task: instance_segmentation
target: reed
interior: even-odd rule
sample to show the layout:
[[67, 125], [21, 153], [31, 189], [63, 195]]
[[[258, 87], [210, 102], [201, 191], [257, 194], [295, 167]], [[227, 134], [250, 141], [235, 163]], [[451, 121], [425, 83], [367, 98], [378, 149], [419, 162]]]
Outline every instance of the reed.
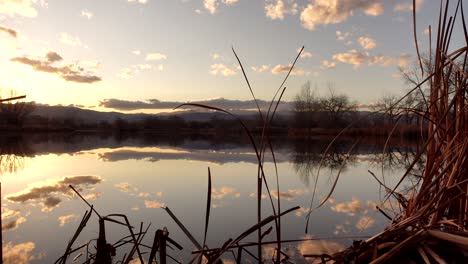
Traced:
[[[468, 36], [462, 0], [452, 1], [440, 1], [440, 10], [434, 50], [432, 52], [432, 39], [429, 35], [431, 66], [423, 69], [418, 42], [415, 35], [415, 44], [420, 64], [420, 77], [423, 81], [410, 92], [417, 92], [422, 85], [428, 85], [430, 92], [427, 101], [427, 110], [421, 114], [426, 120], [428, 135], [423, 149], [416, 155], [414, 160], [397, 185], [390, 189], [386, 186], [387, 194], [382, 203], [397, 197], [403, 209], [401, 213], [393, 219], [392, 223], [385, 231], [332, 257], [337, 263], [388, 263], [412, 261], [418, 263], [466, 263], [468, 259], [464, 255], [468, 250], [468, 177], [468, 60]], [[396, 191], [422, 156], [426, 157], [425, 167], [420, 185], [415, 187], [410, 195], [403, 199]], [[455, 33], [460, 33], [465, 41], [463, 46], [450, 51], [452, 38]], [[413, 1], [414, 32], [416, 32], [416, 22], [415, 1]], [[389, 242], [396, 242], [396, 244], [380, 249], [382, 245]], [[456, 29], [456, 23], [461, 24], [461, 29]]]

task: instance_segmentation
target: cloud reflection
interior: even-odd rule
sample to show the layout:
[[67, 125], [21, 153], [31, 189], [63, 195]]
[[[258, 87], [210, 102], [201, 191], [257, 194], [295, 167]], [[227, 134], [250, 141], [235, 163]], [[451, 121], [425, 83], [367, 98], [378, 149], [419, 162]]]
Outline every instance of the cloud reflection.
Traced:
[[2, 225], [2, 231], [9, 231], [16, 230], [20, 224], [26, 222], [26, 218], [24, 217], [19, 217], [19, 218], [8, 222]]
[[373, 210], [375, 207], [375, 203], [369, 200], [366, 202], [364, 202], [354, 197], [353, 197], [351, 201], [347, 201], [335, 204], [334, 206], [331, 206], [331, 210], [338, 213], [342, 213], [350, 216], [354, 216], [359, 213], [366, 213], [370, 210]]
[[[311, 240], [307, 241], [304, 241], [300, 243], [299, 242], [298, 248], [300, 252], [302, 255], [309, 254], [327, 254], [331, 255], [335, 253], [344, 249], [345, 249], [345, 246], [339, 243], [322, 240]], [[311, 236], [307, 236], [304, 238], [311, 238]]]
[[15, 245], [10, 242], [4, 246], [3, 251], [3, 263], [6, 264], [25, 264], [29, 263], [34, 260], [38, 259], [39, 257], [33, 255], [32, 252], [33, 251], [35, 247], [35, 243], [31, 242], [22, 243]]
[[68, 215], [60, 216], [58, 219], [60, 226], [62, 227], [66, 224], [70, 222], [74, 221], [74, 220], [79, 218], [79, 215], [75, 214], [70, 214]]
[[211, 195], [212, 199], [219, 200], [223, 199], [228, 196], [235, 197], [233, 198], [238, 198], [240, 197], [240, 193], [235, 190], [237, 189], [230, 187], [224, 186], [219, 189], [213, 188], [212, 189], [212, 193]]
[[[254, 152], [220, 151], [195, 151], [187, 152], [189, 151], [171, 152], [147, 151], [138, 151], [127, 149], [120, 149], [114, 151], [98, 154], [100, 159], [104, 161], [111, 162], [126, 160], [148, 160], [152, 162], [163, 160], [189, 160], [207, 162], [218, 164], [232, 163], [243, 162], [257, 164], [257, 158]], [[288, 157], [277, 153], [276, 158], [277, 163], [288, 161]], [[267, 163], [272, 161], [271, 157], [266, 157]]]
[[15, 194], [12, 194], [6, 197], [7, 200], [18, 203], [25, 203], [29, 202], [33, 204], [42, 204], [42, 210], [46, 212], [51, 211], [63, 201], [59, 196], [66, 196], [71, 197], [73, 193], [69, 186], [72, 185], [77, 189], [82, 191], [84, 186], [88, 190], [93, 189], [98, 183], [102, 182], [102, 178], [98, 176], [72, 176], [70, 177], [66, 177], [54, 183], [46, 184], [38, 187], [34, 187]]

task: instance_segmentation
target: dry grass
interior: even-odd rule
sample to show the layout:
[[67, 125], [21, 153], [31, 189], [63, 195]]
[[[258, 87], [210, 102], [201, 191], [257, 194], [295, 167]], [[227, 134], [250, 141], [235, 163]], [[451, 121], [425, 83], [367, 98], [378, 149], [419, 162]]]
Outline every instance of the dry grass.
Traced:
[[[468, 116], [467, 98], [468, 94], [468, 45], [468, 37], [462, 0], [453, 3], [441, 1], [440, 14], [436, 36], [435, 52], [429, 51], [434, 64], [427, 71], [421, 66], [421, 77], [424, 81], [417, 85], [411, 92], [415, 92], [425, 83], [430, 89], [427, 111], [424, 116], [428, 120], [427, 124], [428, 138], [424, 145], [424, 149], [418, 154], [407, 172], [403, 175], [398, 184], [388, 191], [385, 202], [392, 198], [399, 186], [408, 175], [412, 168], [422, 156], [426, 156], [425, 169], [422, 176], [422, 183], [407, 197], [401, 213], [385, 231], [335, 256], [335, 262], [376, 263], [412, 262], [421, 263], [466, 263], [468, 260], [465, 256], [468, 251]], [[461, 32], [466, 44], [452, 52], [449, 51], [452, 35]], [[389, 242], [397, 242], [394, 246], [379, 250], [380, 246]], [[455, 29], [456, 21], [462, 25], [462, 29]], [[449, 16], [449, 10], [454, 10], [452, 16]], [[413, 15], [416, 21], [415, 11]]]

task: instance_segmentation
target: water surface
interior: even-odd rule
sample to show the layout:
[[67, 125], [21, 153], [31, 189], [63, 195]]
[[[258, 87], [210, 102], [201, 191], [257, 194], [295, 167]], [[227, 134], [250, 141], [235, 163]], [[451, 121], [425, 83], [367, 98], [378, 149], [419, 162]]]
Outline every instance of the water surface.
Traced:
[[[14, 263], [52, 263], [61, 255], [88, 207], [67, 187], [70, 183], [88, 200], [101, 215], [119, 213], [127, 215], [137, 230], [142, 222], [151, 226], [144, 242], [151, 245], [155, 230], [167, 227], [172, 238], [183, 246], [184, 250], [169, 250], [169, 254], [186, 263], [195, 247], [161, 207], [168, 206], [202, 244], [206, 208], [208, 167], [212, 175], [212, 205], [207, 240], [208, 247], [220, 247], [227, 239], [236, 237], [245, 230], [256, 223], [257, 197], [257, 158], [246, 138], [210, 138], [195, 136], [183, 138], [155, 135], [124, 136], [120, 135], [67, 134], [47, 135], [3, 135], [0, 149], [1, 157], [2, 206], [4, 258]], [[388, 225], [390, 221], [374, 208], [386, 192], [367, 170], [372, 171], [380, 180], [393, 187], [399, 179], [416, 149], [416, 144], [395, 140], [384, 149], [383, 140], [362, 140], [350, 151], [355, 139], [340, 140], [332, 147], [327, 155], [322, 155], [330, 140], [318, 138], [298, 141], [276, 138], [273, 142], [279, 179], [282, 211], [298, 205], [300, 209], [282, 217], [282, 238], [288, 240], [307, 238], [321, 238], [321, 240], [286, 244], [283, 250], [297, 262], [303, 262], [301, 254], [329, 253], [349, 245], [354, 239], [342, 237], [362, 237], [374, 235]], [[272, 155], [266, 155], [265, 172], [275, 206], [278, 195]], [[75, 245], [80, 245], [96, 238], [98, 233], [97, 217], [93, 216]], [[108, 223], [106, 227], [108, 241], [113, 243], [129, 232], [119, 225]], [[268, 193], [263, 187], [262, 211], [265, 218], [273, 213]], [[306, 235], [306, 216], [311, 207], [316, 208], [328, 195], [339, 177], [333, 192], [321, 208], [312, 210]], [[418, 178], [410, 177], [400, 189], [408, 189]], [[272, 246], [265, 246], [265, 259], [271, 259]], [[122, 249], [116, 253], [119, 260], [126, 250]], [[244, 242], [256, 241], [256, 236], [246, 238]], [[392, 209], [387, 206], [386, 212], [393, 217]], [[274, 236], [267, 236], [264, 241], [273, 240]], [[243, 262], [254, 261], [247, 256]], [[85, 261], [82, 255], [77, 263]], [[231, 260], [227, 254], [225, 260]]]

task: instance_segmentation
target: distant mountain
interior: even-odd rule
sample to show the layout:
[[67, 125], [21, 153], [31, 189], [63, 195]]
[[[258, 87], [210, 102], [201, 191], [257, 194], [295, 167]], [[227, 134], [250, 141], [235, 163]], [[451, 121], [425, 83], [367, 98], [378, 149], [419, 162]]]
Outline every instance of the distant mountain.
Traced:
[[[147, 117], [155, 117], [167, 118], [175, 116], [180, 117], [187, 121], [200, 121], [198, 122], [208, 121], [214, 118], [219, 119], [232, 119], [233, 117], [223, 113], [201, 109], [200, 111], [192, 110], [184, 111], [173, 113], [147, 114], [142, 113], [132, 114], [117, 112], [103, 112], [81, 108], [74, 106], [53, 106], [38, 104], [35, 109], [32, 115], [44, 117], [51, 119], [71, 119], [80, 120], [87, 123], [96, 123], [102, 121], [112, 122], [119, 118], [129, 121], [135, 121], [143, 119]], [[258, 113], [254, 111], [239, 110], [232, 113], [243, 119], [252, 119], [258, 117]], [[279, 115], [288, 115], [290, 112], [283, 112]]]

